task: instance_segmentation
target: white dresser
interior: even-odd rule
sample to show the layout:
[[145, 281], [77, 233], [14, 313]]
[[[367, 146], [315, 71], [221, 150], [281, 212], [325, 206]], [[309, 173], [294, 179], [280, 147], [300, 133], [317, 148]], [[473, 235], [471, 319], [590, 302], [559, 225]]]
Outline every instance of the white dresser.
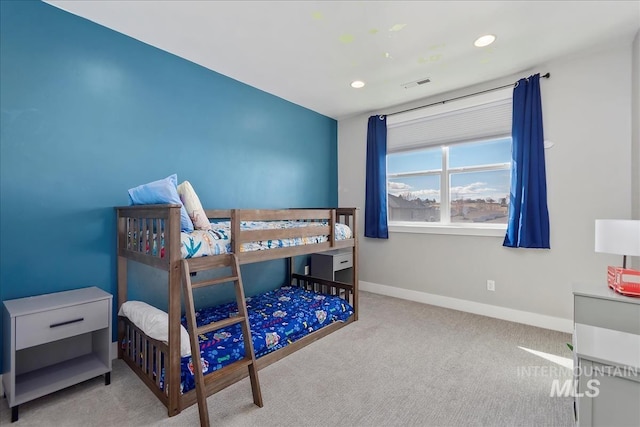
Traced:
[[110, 383], [111, 361], [110, 353], [111, 341], [111, 327], [112, 295], [96, 287], [90, 287], [75, 290], [4, 301], [3, 320], [3, 387], [9, 405], [12, 409], [12, 422], [17, 421], [19, 405], [45, 395], [104, 374], [106, 386]]
[[579, 284], [574, 286], [574, 372], [577, 380], [576, 401], [577, 422], [580, 427], [595, 426], [619, 427], [632, 426], [640, 426], [640, 298], [629, 297], [621, 295], [608, 288], [605, 284]]

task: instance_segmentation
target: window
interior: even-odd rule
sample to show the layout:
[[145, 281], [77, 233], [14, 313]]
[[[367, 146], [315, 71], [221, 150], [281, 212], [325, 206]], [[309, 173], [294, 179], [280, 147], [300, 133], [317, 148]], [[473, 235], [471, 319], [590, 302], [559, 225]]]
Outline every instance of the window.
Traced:
[[405, 221], [436, 222], [445, 224], [452, 223], [482, 223], [507, 224], [510, 177], [510, 169], [511, 137], [500, 139], [468, 143], [457, 145], [445, 145], [433, 148], [389, 154], [387, 158], [388, 178], [388, 207], [390, 222]]
[[387, 180], [389, 226], [391, 231], [416, 231], [416, 226], [464, 229], [493, 229], [499, 231], [487, 234], [496, 235], [503, 234], [507, 224], [510, 183], [511, 155], [511, 89], [498, 94], [491, 94], [451, 105], [444, 104], [424, 111], [411, 111], [404, 118], [391, 116], [387, 119], [388, 129]]

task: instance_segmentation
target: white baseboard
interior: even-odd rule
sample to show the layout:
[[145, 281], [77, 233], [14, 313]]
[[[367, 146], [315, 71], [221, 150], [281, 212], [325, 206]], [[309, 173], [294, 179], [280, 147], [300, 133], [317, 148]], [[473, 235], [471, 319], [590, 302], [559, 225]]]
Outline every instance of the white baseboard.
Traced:
[[363, 281], [359, 281], [359, 286], [360, 290], [441, 307], [467, 312], [500, 319], [568, 333], [573, 333], [573, 320], [512, 309], [466, 300], [432, 294], [368, 282]]

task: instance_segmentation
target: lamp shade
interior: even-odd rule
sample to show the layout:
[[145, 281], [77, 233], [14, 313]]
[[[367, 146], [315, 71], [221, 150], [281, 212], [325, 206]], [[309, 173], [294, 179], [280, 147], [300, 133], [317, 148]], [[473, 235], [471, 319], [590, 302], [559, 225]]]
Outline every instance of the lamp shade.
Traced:
[[640, 256], [640, 220], [621, 220], [597, 219], [595, 222], [595, 251], [597, 252], [614, 254], [628, 256]]

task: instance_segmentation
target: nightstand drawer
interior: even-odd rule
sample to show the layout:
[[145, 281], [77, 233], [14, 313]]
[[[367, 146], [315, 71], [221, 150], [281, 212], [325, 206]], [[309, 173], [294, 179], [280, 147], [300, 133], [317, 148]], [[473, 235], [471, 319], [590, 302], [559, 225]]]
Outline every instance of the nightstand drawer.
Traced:
[[628, 302], [624, 300], [618, 301], [599, 298], [576, 295], [574, 298], [574, 319], [575, 323], [585, 324], [598, 327], [626, 332], [632, 334], [640, 335], [640, 310], [637, 304], [628, 296]]
[[333, 256], [333, 267], [334, 271], [336, 271], [352, 267], [353, 265], [353, 260], [352, 253], [348, 252], [349, 253], [344, 253]]
[[318, 278], [349, 283], [353, 283], [353, 255], [352, 250], [340, 249], [311, 254], [311, 275]]
[[109, 327], [109, 301], [105, 299], [88, 303], [25, 315], [16, 317], [16, 350], [30, 347]]

